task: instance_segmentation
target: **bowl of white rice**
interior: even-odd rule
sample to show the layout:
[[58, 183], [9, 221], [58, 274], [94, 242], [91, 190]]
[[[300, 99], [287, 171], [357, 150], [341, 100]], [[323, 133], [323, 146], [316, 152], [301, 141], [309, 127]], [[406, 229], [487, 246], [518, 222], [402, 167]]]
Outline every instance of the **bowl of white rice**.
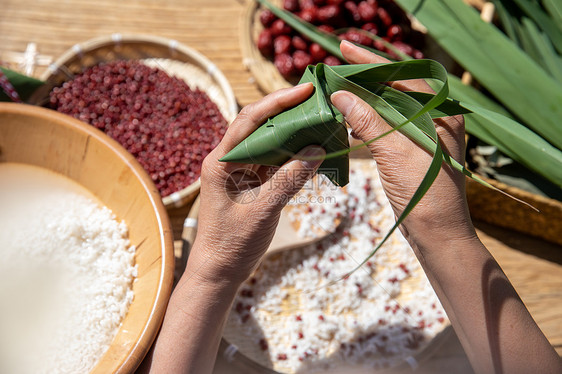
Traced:
[[137, 369], [153, 343], [161, 324], [172, 288], [174, 264], [172, 231], [162, 200], [152, 181], [132, 155], [102, 132], [71, 117], [43, 108], [20, 104], [0, 103], [0, 251], [2, 255], [0, 268], [0, 373], [132, 373]]

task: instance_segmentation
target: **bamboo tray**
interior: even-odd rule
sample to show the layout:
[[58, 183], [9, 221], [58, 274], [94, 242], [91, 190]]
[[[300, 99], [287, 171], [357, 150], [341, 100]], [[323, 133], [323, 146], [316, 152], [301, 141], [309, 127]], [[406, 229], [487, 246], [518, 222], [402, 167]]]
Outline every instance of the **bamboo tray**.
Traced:
[[150, 178], [135, 159], [119, 144], [97, 129], [71, 117], [51, 110], [29, 105], [0, 103], [0, 162], [17, 162], [40, 166], [67, 176], [88, 189], [121, 220], [125, 221], [129, 229], [129, 241], [136, 246], [135, 262], [138, 268], [138, 275], [133, 284], [134, 299], [113, 342], [91, 373], [98, 374], [134, 372], [150, 348], [160, 327], [172, 288], [174, 264], [172, 232], [162, 200]]
[[[223, 335], [218, 353], [225, 360], [243, 372], [249, 374], [282, 374], [265, 366], [266, 359], [261, 361], [252, 359], [263, 357], [263, 352], [257, 348], [255, 342], [247, 342], [242, 348], [231, 343]], [[407, 358], [389, 370], [380, 370], [376, 372], [389, 374], [398, 371], [402, 373], [414, 372], [415, 368], [431, 358], [454, 333], [450, 322], [444, 324], [443, 328], [414, 355]], [[176, 248], [176, 282], [183, 272], [191, 246], [195, 240], [197, 232], [197, 218], [200, 210], [199, 197], [193, 205], [184, 223], [181, 244], [178, 240]], [[373, 170], [369, 168], [371, 157], [365, 158], [363, 153], [355, 153], [351, 165], [366, 171]], [[405, 295], [400, 296], [407, 298], [412, 297], [419, 286], [416, 282], [417, 278], [406, 281], [404, 285]], [[282, 255], [282, 253], [268, 254], [264, 256], [274, 258]], [[292, 304], [293, 308], [298, 308], [298, 304]], [[283, 311], [283, 313], [293, 313], [294, 311]], [[424, 274], [420, 267], [419, 273]], [[292, 235], [297, 235], [296, 230]]]
[[[230, 123], [237, 116], [238, 106], [232, 88], [223, 74], [212, 62], [198, 52], [174, 40], [153, 36], [129, 34], [113, 34], [92, 39], [80, 44], [76, 44], [53, 63], [40, 79], [48, 83], [36, 92], [30, 100], [30, 104], [45, 105], [48, 101], [49, 93], [53, 88], [62, 84], [87, 68], [100, 63], [118, 60], [140, 60], [147, 65], [160, 68], [169, 74], [182, 79], [192, 88], [197, 88], [205, 92], [212, 101], [216, 103], [226, 121]], [[162, 199], [167, 209], [181, 207], [193, 201], [197, 194], [201, 183], [197, 180], [189, 186]]]

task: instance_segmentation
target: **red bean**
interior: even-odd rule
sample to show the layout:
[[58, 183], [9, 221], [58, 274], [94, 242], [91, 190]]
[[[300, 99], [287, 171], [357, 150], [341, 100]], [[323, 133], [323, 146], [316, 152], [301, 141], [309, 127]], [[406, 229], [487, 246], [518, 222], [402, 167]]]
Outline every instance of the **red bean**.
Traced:
[[319, 62], [323, 60], [327, 56], [327, 52], [318, 44], [313, 42], [310, 46], [309, 51], [311, 56], [315, 62]]
[[299, 4], [298, 0], [284, 0], [283, 2], [283, 6], [285, 10], [287, 10], [291, 12], [295, 12], [299, 10]]
[[325, 24], [333, 24], [337, 22], [341, 14], [341, 11], [338, 5], [327, 5], [326, 6], [319, 8], [318, 11], [317, 18], [318, 16], [318, 21]]
[[264, 27], [269, 27], [277, 18], [268, 8], [260, 13], [260, 21]]
[[296, 50], [298, 51], [295, 51], [292, 57], [293, 57], [293, 61], [295, 69], [296, 69], [297, 73], [302, 74], [305, 70], [307, 66], [313, 63], [312, 57], [306, 52], [301, 50]]
[[324, 59], [323, 63], [330, 66], [334, 66], [341, 65], [341, 62], [337, 57], [333, 56], [328, 56]]
[[292, 30], [291, 27], [286, 24], [283, 20], [279, 19], [276, 19], [272, 24], [270, 30], [273, 36], [286, 35], [290, 34]]
[[286, 35], [280, 35], [274, 39], [274, 51], [276, 55], [281, 54], [287, 54], [291, 53], [292, 41], [290, 36]]
[[299, 36], [293, 36], [292, 39], [292, 45], [295, 50], [300, 50], [307, 51], [308, 49], [308, 42], [301, 37]]
[[308, 8], [305, 8], [297, 14], [300, 18], [309, 23], [314, 23], [317, 21], [318, 17], [318, 11], [316, 7], [312, 7]]
[[369, 4], [367, 1], [362, 1], [357, 5], [357, 10], [362, 21], [366, 23], [371, 22], [374, 20], [377, 10], [376, 5]]
[[226, 122], [215, 104], [201, 90], [191, 90], [184, 81], [167, 75], [164, 71], [149, 67], [137, 61], [115, 61], [94, 66], [75, 76], [73, 80], [66, 82], [60, 87], [54, 88], [50, 95], [50, 104], [52, 108], [86, 122], [103, 131], [122, 145], [135, 157], [148, 173], [163, 197], [189, 186], [199, 177], [203, 158], [216, 146], [226, 131]]
[[293, 60], [291, 56], [287, 54], [279, 54], [275, 56], [274, 64], [282, 75], [286, 78], [290, 77], [294, 72], [295, 71], [294, 66]]
[[257, 42], [257, 46], [261, 53], [265, 56], [272, 56], [273, 54], [274, 49], [273, 42], [273, 38], [270, 30], [266, 29], [265, 29], [259, 34]]

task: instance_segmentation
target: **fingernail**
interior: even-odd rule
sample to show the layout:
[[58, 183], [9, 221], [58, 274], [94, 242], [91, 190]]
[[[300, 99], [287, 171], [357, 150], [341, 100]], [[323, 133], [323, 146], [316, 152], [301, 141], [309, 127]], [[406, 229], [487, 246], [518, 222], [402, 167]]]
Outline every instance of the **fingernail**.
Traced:
[[346, 45], [348, 47], [355, 49], [363, 50], [365, 49], [347, 40], [342, 40], [342, 42], [340, 44], [340, 49], [342, 45]]
[[297, 85], [292, 88], [294, 90], [300, 90], [306, 88], [304, 87], [309, 88], [307, 87], [314, 85], [310, 82], [305, 82], [307, 83], [302, 83]]
[[318, 146], [308, 146], [299, 152], [298, 159], [300, 159], [302, 163], [305, 168], [314, 169], [320, 165], [323, 161], [326, 153], [324, 149]]
[[342, 113], [344, 117], [347, 117], [350, 112], [355, 105], [356, 101], [351, 95], [345, 92], [341, 91], [336, 91], [338, 92], [333, 93], [330, 98], [333, 105]]

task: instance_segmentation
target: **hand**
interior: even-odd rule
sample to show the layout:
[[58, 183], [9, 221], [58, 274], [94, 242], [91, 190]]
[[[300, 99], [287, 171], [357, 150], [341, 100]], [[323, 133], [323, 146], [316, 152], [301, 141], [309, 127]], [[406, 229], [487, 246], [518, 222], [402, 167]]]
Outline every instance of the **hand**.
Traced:
[[[412, 244], [435, 235], [446, 233], [460, 239], [474, 237], [475, 233], [471, 223], [465, 196], [465, 177], [460, 173], [444, 165], [442, 170], [432, 186], [424, 197], [412, 211], [401, 228], [403, 232]], [[399, 216], [406, 206], [422, 180], [431, 162], [431, 155], [401, 133], [394, 132], [368, 145], [369, 149], [376, 160], [383, 186], [396, 215]], [[342, 113], [356, 135], [365, 142], [382, 134], [391, 128], [371, 107], [358, 97], [348, 92], [338, 91], [331, 96], [332, 102]], [[462, 116], [454, 116], [435, 120], [436, 129], [444, 150], [460, 163], [464, 165], [464, 122]], [[345, 58], [351, 63], [365, 64], [390, 62], [383, 58], [347, 42], [341, 42], [341, 50]], [[405, 91], [433, 92], [424, 80], [410, 80], [390, 83], [393, 88]]]
[[[322, 161], [324, 150], [317, 146], [306, 147], [281, 168], [247, 164], [219, 162], [219, 160], [251, 133], [268, 118], [305, 100], [314, 91], [311, 83], [276, 92], [255, 103], [244, 108], [229, 128], [220, 144], [204, 160], [201, 178], [201, 209], [199, 215], [199, 232], [192, 251], [203, 257], [200, 275], [207, 277], [216, 277], [241, 282], [249, 276], [270, 244], [276, 228], [282, 208], [295, 193], [299, 191], [307, 180], [311, 178]], [[298, 160], [303, 156], [308, 160]]]
[[[426, 274], [442, 303], [475, 371], [481, 373], [501, 372], [518, 373], [540, 372], [561, 373], [562, 361], [539, 329], [498, 264], [478, 239], [469, 215], [465, 194], [465, 176], [444, 165], [430, 189], [401, 225], [401, 230], [412, 246]], [[369, 149], [376, 160], [383, 186], [396, 215], [402, 212], [425, 174], [431, 161], [429, 154], [398, 131], [369, 144]], [[389, 130], [390, 126], [369, 106], [359, 98], [347, 92], [338, 91], [332, 95], [332, 102], [342, 113], [360, 140], [367, 141]], [[456, 116], [434, 120], [443, 149], [460, 163], [464, 165], [464, 122], [462, 116]], [[388, 61], [350, 43], [342, 42], [341, 50], [345, 58], [351, 63], [379, 63]], [[392, 87], [402, 90], [433, 92], [423, 80], [391, 82]], [[535, 350], [529, 353], [530, 346]]]

